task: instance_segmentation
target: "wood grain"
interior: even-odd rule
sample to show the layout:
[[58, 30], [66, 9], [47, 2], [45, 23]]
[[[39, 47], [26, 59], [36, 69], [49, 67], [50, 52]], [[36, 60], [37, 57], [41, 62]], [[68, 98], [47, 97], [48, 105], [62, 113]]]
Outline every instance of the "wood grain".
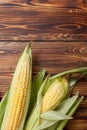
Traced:
[[[38, 0], [29, 1], [25, 0], [19, 0], [13, 1], [15, 0], [9, 0], [9, 2], [5, 1], [6, 2], [1, 1], [0, 6], [0, 40], [16, 40], [14, 41], [21, 40], [27, 40], [25, 41], [32, 40], [44, 40], [49, 41], [53, 40], [58, 41], [87, 41], [87, 11], [85, 7], [83, 10], [83, 3], [86, 7], [86, 1], [84, 2], [81, 0], [72, 0], [72, 3], [71, 1], [63, 0], [60, 2], [56, 0], [52, 1], [52, 0], [45, 1], [45, 2], [42, 0], [38, 1]], [[52, 3], [50, 4], [55, 5], [55, 4], [59, 7], [52, 6], [48, 6], [47, 2], [48, 3]], [[35, 4], [38, 3], [40, 3], [39, 4]], [[40, 4], [41, 2], [41, 5], [38, 5]], [[45, 3], [45, 7], [44, 5]]]
[[58, 0], [31, 0], [33, 1], [29, 0], [30, 2], [31, 3], [35, 5], [39, 5], [42, 6], [40, 5], [45, 6], [50, 6], [61, 7], [59, 8], [64, 7], [71, 7], [82, 8], [87, 10], [86, 7], [87, 9], [87, 1], [85, 0], [60, 0], [62, 1]]
[[[79, 42], [81, 43], [76, 42], [72, 43], [74, 42], [32, 42], [33, 59], [33, 75], [34, 75], [43, 68], [47, 70], [47, 73], [51, 73], [52, 75], [56, 73], [63, 72], [63, 71], [79, 67], [86, 66], [87, 66], [87, 44], [84, 42]], [[18, 60], [24, 48], [28, 43], [26, 42], [0, 42], [0, 97], [4, 96], [3, 95], [9, 87], [13, 74], [15, 68]], [[74, 87], [73, 92], [74, 95], [77, 92], [75, 91], [79, 91], [80, 95], [84, 95], [84, 99], [74, 117], [75, 117], [73, 121], [72, 119], [67, 125], [65, 129], [66, 130], [86, 130], [87, 126], [87, 79], [82, 79], [82, 80], [78, 82], [78, 84]]]
[[[47, 73], [51, 73], [52, 75], [56, 73], [62, 72], [67, 70], [79, 67], [87, 66], [87, 42], [86, 44], [87, 38], [87, 0], [0, 0], [0, 98], [1, 98], [9, 87], [18, 60], [24, 48], [29, 41], [32, 40], [33, 62], [33, 76], [39, 71], [43, 68], [47, 70]], [[71, 120], [68, 124], [64, 130], [86, 130], [87, 128], [87, 79], [83, 79], [74, 87], [73, 92], [74, 95], [78, 90], [80, 94], [80, 95], [84, 95], [84, 99], [76, 113], [75, 116], [74, 120]]]
[[36, 5], [41, 6], [46, 6], [51, 7], [49, 6], [53, 7], [52, 6], [61, 8], [64, 7], [62, 8], [66, 7], [70, 7], [68, 8], [72, 7], [81, 8], [87, 10], [87, 0], [60, 0], [62, 1], [58, 0], [3, 0], [5, 1], [1, 0], [0, 1], [0, 3], [13, 3], [24, 4], [28, 6], [28, 4]]

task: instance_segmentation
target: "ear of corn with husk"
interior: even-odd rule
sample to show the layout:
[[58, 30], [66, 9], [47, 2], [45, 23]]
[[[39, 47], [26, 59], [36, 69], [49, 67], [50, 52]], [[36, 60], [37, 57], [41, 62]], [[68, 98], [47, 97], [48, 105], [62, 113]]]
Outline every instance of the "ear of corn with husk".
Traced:
[[[33, 79], [32, 83], [32, 87], [31, 96], [30, 105], [28, 113], [27, 117], [28, 116], [29, 116], [31, 112], [33, 107], [35, 104], [38, 91], [42, 83], [43, 79], [45, 75], [45, 70], [41, 70]], [[1, 126], [3, 119], [5, 111], [7, 101], [8, 93], [9, 90], [7, 90], [7, 91], [3, 97], [0, 103], [0, 128], [1, 130]], [[35, 86], [35, 87], [34, 88], [34, 86]], [[35, 90], [35, 91], [34, 92], [34, 90]], [[35, 95], [36, 95], [36, 96], [35, 97]]]
[[[42, 85], [38, 93], [37, 104], [35, 108], [34, 109], [33, 114], [32, 112], [31, 116], [27, 121], [25, 128], [25, 130], [31, 130], [36, 129], [35, 126], [36, 123], [36, 128], [38, 123], [38, 126], [40, 122], [39, 121], [41, 120], [38, 120], [38, 116], [42, 113], [47, 112], [47, 111], [55, 109], [60, 103], [68, 94], [69, 90], [69, 86], [67, 80], [64, 78], [55, 79], [50, 85], [50, 83], [49, 78], [47, 78]], [[47, 90], [44, 94], [43, 91], [44, 93], [44, 89], [46, 86], [44, 85], [47, 85], [48, 84]], [[33, 117], [35, 120], [35, 122], [33, 121]], [[37, 110], [37, 114], [35, 115], [35, 114]], [[32, 122], [32, 126], [31, 124]], [[35, 119], [34, 117], [35, 116]]]
[[7, 101], [7, 103], [4, 116], [1, 128], [1, 130], [23, 130], [24, 123], [26, 118], [29, 104], [30, 97], [31, 91], [31, 81], [32, 64], [31, 49], [29, 45], [28, 44], [24, 51], [17, 65], [13, 78], [9, 91]]
[[[44, 130], [49, 127], [50, 127], [50, 130], [53, 126], [55, 128], [54, 126], [58, 121], [59, 120], [54, 121], [46, 120], [41, 119], [41, 115], [45, 113], [45, 112], [49, 112], [50, 110], [53, 111], [51, 110], [57, 111], [57, 108], [60, 104], [65, 98], [69, 98], [71, 90], [72, 90], [71, 87], [75, 85], [75, 84], [79, 79], [78, 77], [72, 78], [74, 77], [69, 77], [68, 81], [66, 78], [65, 78], [67, 74], [71, 74], [69, 75], [76, 73], [80, 73], [84, 76], [87, 71], [87, 67], [83, 68], [75, 69], [73, 70], [64, 72], [54, 76], [50, 77], [49, 77], [43, 82], [46, 82], [46, 84], [42, 85], [38, 93], [38, 95], [36, 105], [34, 108], [32, 113], [27, 120], [25, 124], [25, 129], [23, 130], [35, 130], [35, 129], [37, 130], [44, 129]], [[71, 105], [73, 105], [76, 100], [72, 99], [73, 104]], [[69, 111], [71, 107], [70, 108], [68, 103], [68, 107], [67, 110]], [[47, 126], [46, 128], [46, 124], [47, 122]], [[43, 124], [44, 126], [42, 129]], [[65, 111], [64, 108], [63, 111]], [[68, 112], [64, 113], [67, 114], [67, 113]], [[57, 129], [53, 129], [55, 130]]]

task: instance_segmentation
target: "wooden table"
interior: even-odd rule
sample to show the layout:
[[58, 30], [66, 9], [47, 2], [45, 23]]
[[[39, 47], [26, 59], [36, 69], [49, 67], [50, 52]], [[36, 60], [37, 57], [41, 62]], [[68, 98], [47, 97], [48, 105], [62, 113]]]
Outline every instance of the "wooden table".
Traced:
[[[27, 43], [31, 40], [32, 40], [33, 59], [33, 74], [38, 72], [39, 71], [43, 68], [45, 68], [48, 72], [53, 74], [61, 72], [67, 70], [79, 67], [87, 66], [87, 42], [86, 44], [87, 38], [87, 0], [0, 0], [0, 97], [4, 96], [3, 95], [10, 85], [10, 84], [15, 67], [20, 55]], [[81, 80], [76, 86], [73, 91], [74, 94], [77, 91], [79, 91], [80, 95], [84, 95], [84, 99], [75, 115], [75, 119], [69, 122], [65, 130], [86, 130], [87, 128], [87, 81], [85, 80]]]

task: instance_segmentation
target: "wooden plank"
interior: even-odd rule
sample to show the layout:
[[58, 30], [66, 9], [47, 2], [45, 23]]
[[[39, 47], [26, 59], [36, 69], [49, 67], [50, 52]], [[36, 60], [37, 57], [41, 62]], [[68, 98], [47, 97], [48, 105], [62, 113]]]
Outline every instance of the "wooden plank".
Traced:
[[1, 4], [6, 3], [16, 3], [14, 4], [19, 3], [17, 4], [22, 4], [26, 5], [31, 4], [37, 6], [35, 5], [42, 6], [49, 6], [47, 7], [51, 6], [60, 7], [58, 8], [64, 7], [62, 8], [67, 7], [75, 7], [73, 8], [77, 7], [75, 8], [81, 8], [85, 10], [87, 10], [87, 1], [85, 0], [60, 0], [62, 1], [58, 0], [3, 0], [5, 1], [1, 0], [0, 1], [0, 3], [3, 3]]
[[[58, 3], [59, 6], [58, 7], [52, 6], [37, 5], [36, 3], [40, 3], [39, 2], [39, 1], [36, 2], [35, 0], [31, 1], [21, 1], [19, 0], [15, 2], [10, 0], [9, 2], [5, 1], [7, 3], [0, 3], [0, 40], [16, 40], [14, 41], [21, 40], [46, 40], [65, 41], [87, 41], [87, 10], [82, 8], [82, 0], [79, 0], [76, 2], [76, 0], [72, 0], [74, 1], [72, 2], [68, 0], [69, 3], [68, 5], [66, 0], [65, 1], [63, 4], [63, 0], [59, 4], [59, 0], [57, 3], [57, 0], [53, 1], [48, 0], [48, 2], [53, 4]], [[79, 4], [81, 4], [80, 6], [77, 7], [78, 4], [75, 3], [81, 3]], [[45, 3], [42, 1], [40, 1], [41, 4]], [[85, 3], [84, 5], [86, 5], [86, 1]], [[70, 3], [71, 2], [72, 3], [74, 4], [71, 4]], [[47, 1], [45, 2], [46, 4], [47, 2]], [[71, 5], [72, 5], [74, 6], [72, 7]]]
[[[52, 75], [63, 71], [75, 68], [85, 66], [87, 66], [87, 44], [84, 42], [44, 42], [32, 42], [32, 46], [33, 58], [33, 75], [35, 74], [43, 68], [47, 70], [47, 73], [51, 73]], [[24, 48], [28, 43], [26, 42], [0, 42], [0, 97], [4, 96], [3, 95], [9, 87], [13, 74], [15, 68], [18, 60]], [[79, 80], [78, 84], [74, 87], [73, 91], [73, 95], [74, 93], [75, 95], [76, 91], [79, 91], [80, 95], [84, 95], [84, 99], [79, 108], [74, 116], [74, 120], [69, 121], [69, 122], [66, 127], [65, 130], [86, 130], [87, 126], [87, 78], [86, 79], [82, 79], [80, 82]]]

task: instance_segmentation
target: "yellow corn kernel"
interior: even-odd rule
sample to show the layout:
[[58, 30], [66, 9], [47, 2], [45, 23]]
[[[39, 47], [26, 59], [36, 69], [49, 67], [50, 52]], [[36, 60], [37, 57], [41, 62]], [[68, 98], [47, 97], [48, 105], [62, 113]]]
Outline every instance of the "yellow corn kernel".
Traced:
[[60, 102], [62, 101], [66, 94], [68, 90], [68, 82], [64, 79], [66, 78], [62, 78], [61, 82], [59, 79], [59, 82], [57, 78], [48, 89], [43, 98], [42, 103], [41, 113], [43, 113], [49, 110], [52, 110], [57, 107]]
[[26, 95], [27, 95], [27, 91], [29, 91], [28, 87], [29, 83], [29, 61], [28, 57], [26, 57], [26, 58], [20, 68], [20, 69], [17, 82], [15, 88], [14, 96], [13, 99], [12, 104], [10, 110], [9, 118], [7, 122], [7, 124], [5, 130], [17, 130], [19, 128], [22, 117], [23, 111], [25, 109], [23, 109], [25, 105]]

